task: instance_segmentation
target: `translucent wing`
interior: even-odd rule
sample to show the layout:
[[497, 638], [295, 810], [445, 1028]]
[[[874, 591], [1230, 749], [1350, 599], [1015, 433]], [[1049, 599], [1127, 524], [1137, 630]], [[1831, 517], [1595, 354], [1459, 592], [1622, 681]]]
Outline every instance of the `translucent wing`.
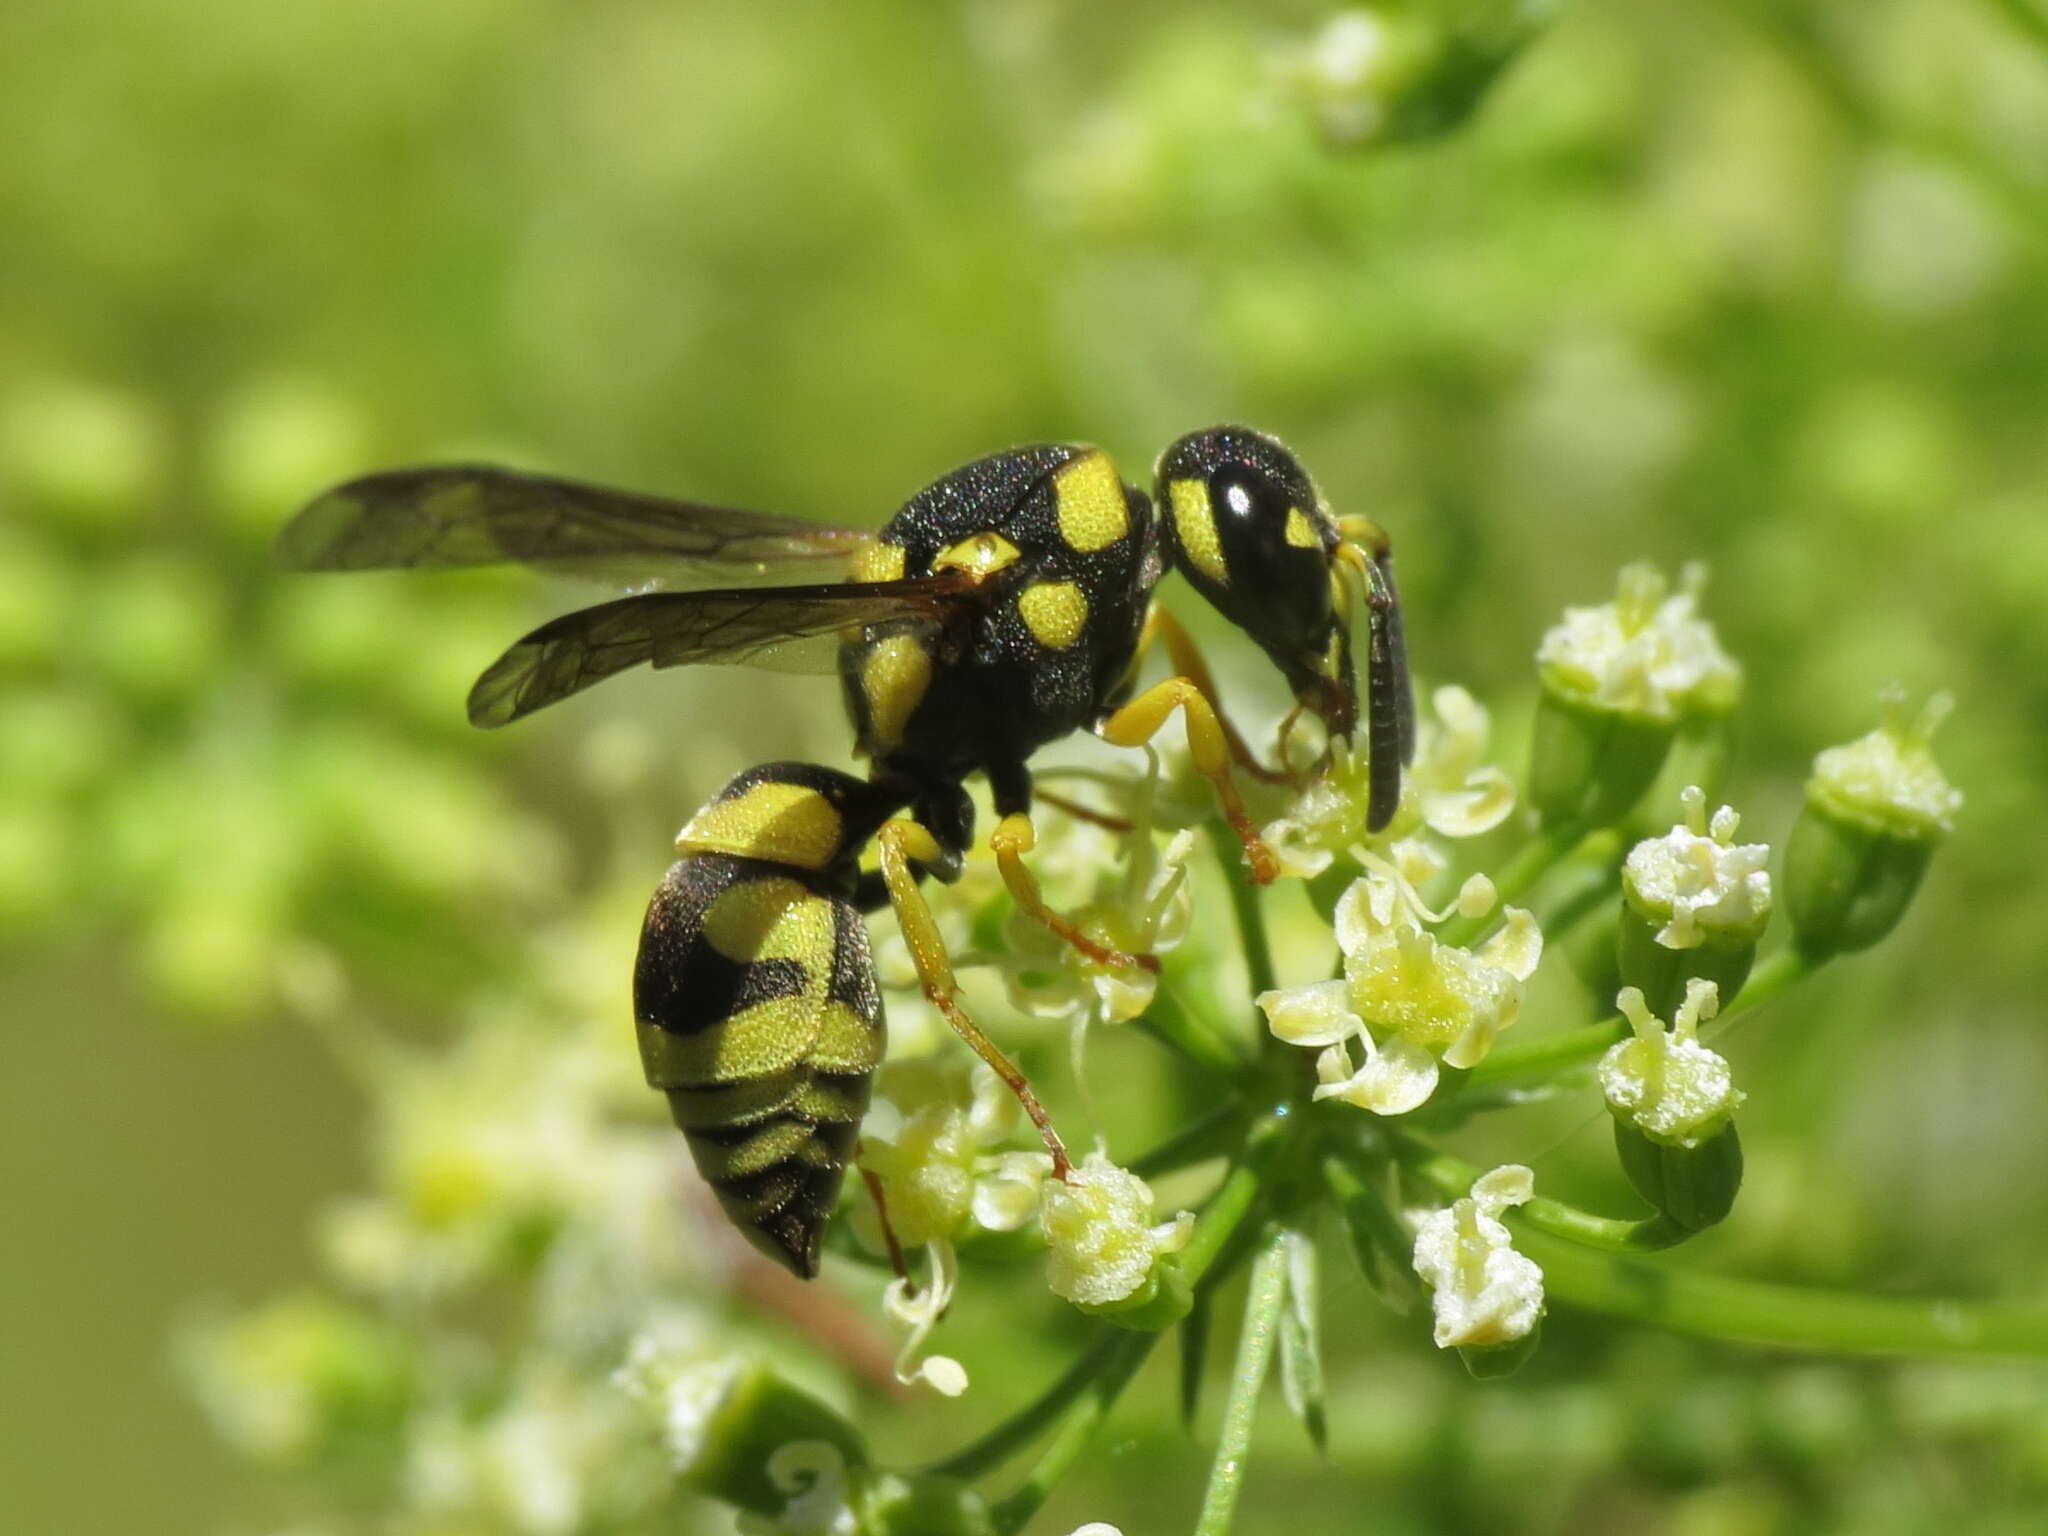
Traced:
[[537, 629], [512, 646], [475, 684], [467, 701], [470, 722], [483, 728], [503, 725], [643, 662], [661, 668], [704, 663], [744, 663], [798, 670], [831, 670], [838, 644], [863, 626], [904, 621], [926, 624], [936, 634], [961, 612], [963, 595], [974, 589], [970, 575], [951, 570], [933, 575], [880, 583], [840, 583], [801, 587], [638, 594], [567, 614]]
[[722, 585], [752, 580], [810, 562], [813, 569], [837, 568], [865, 535], [859, 530], [603, 488], [485, 466], [440, 466], [384, 472], [354, 480], [327, 492], [303, 508], [279, 534], [275, 551], [282, 566], [307, 570], [474, 566], [513, 561], [572, 575], [631, 584], [675, 585], [699, 566]]

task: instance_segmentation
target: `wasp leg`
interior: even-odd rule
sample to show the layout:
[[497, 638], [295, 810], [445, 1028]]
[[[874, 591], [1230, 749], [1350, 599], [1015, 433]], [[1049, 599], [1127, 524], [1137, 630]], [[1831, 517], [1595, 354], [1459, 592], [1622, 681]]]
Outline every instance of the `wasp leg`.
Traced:
[[1139, 746], [1148, 743], [1164, 726], [1175, 708], [1182, 712], [1193, 764], [1214, 786], [1228, 820], [1244, 848], [1255, 884], [1270, 884], [1278, 875], [1278, 862], [1260, 836], [1239, 795], [1231, 773], [1231, 760], [1224, 729], [1212, 704], [1196, 683], [1182, 675], [1160, 682], [1114, 712], [1099, 728], [1101, 736], [1117, 746]]
[[1068, 1154], [1049, 1117], [1023, 1074], [965, 1013], [956, 1000], [957, 986], [938, 927], [918, 887], [914, 865], [937, 863], [942, 853], [932, 833], [918, 822], [897, 818], [885, 823], [878, 835], [880, 862], [890, 900], [927, 998], [939, 1009], [955, 1032], [981, 1057], [1015, 1095], [1037, 1129], [1052, 1159], [1054, 1176], [1064, 1182], [1073, 1169]]
[[[1277, 730], [1275, 744], [1276, 757], [1289, 781], [1298, 783], [1299, 779], [1292, 767], [1288, 754], [1291, 734], [1296, 723], [1309, 708], [1306, 703], [1297, 702], [1282, 720]], [[1323, 756], [1326, 762], [1329, 757], [1331, 748], [1326, 744]]]
[[1220, 701], [1220, 692], [1204, 657], [1186, 628], [1164, 607], [1156, 603], [1149, 609], [1139, 643], [1140, 656], [1154, 638], [1164, 645], [1174, 672], [1192, 682], [1208, 701], [1227, 744], [1232, 760], [1254, 778], [1266, 783], [1294, 785], [1299, 779], [1288, 769], [1283, 746], [1280, 770], [1268, 768], [1256, 755], [1224, 711]]
[[1136, 824], [1127, 818], [1101, 811], [1075, 800], [1046, 790], [1041, 787], [1035, 790], [1037, 799], [1078, 820], [1121, 834], [1128, 834], [1134, 830]]
[[1130, 954], [1104, 945], [1087, 936], [1071, 921], [1045, 904], [1039, 885], [1021, 856], [1035, 848], [1035, 827], [1027, 813], [1007, 814], [991, 833], [989, 843], [1003, 879], [1019, 910], [1043, 924], [1063, 941], [1098, 964], [1121, 968], [1138, 967], [1155, 973], [1161, 968], [1156, 956]]
[[855, 1150], [856, 1166], [874, 1207], [880, 1231], [884, 1241], [892, 1271], [908, 1287], [911, 1283], [904, 1252], [889, 1218], [884, 1190], [881, 1180], [873, 1171], [858, 1161], [862, 1150], [858, 1143]]

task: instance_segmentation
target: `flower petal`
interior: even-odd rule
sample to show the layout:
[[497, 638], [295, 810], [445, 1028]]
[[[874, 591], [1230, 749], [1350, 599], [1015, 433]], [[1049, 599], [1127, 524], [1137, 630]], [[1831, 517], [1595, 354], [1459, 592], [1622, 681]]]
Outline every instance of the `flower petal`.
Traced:
[[1507, 971], [1519, 981], [1526, 981], [1539, 965], [1543, 946], [1542, 933], [1533, 915], [1525, 909], [1509, 907], [1504, 911], [1505, 923], [1478, 951], [1478, 959]]
[[1349, 1061], [1340, 1047], [1327, 1052], [1318, 1060], [1318, 1074], [1323, 1080], [1312, 1096], [1317, 1100], [1335, 1097], [1379, 1115], [1399, 1115], [1420, 1107], [1432, 1094], [1440, 1077], [1436, 1060], [1427, 1052], [1394, 1035], [1385, 1044], [1370, 1052], [1365, 1064], [1347, 1078], [1336, 1078], [1336, 1072]]
[[1458, 788], [1426, 791], [1420, 796], [1420, 809], [1425, 824], [1441, 835], [1453, 838], [1473, 838], [1498, 826], [1513, 810], [1516, 792], [1513, 782], [1501, 767], [1488, 765], [1471, 773]]
[[1364, 1023], [1349, 1007], [1349, 986], [1343, 979], [1332, 979], [1293, 988], [1278, 989], [1261, 994], [1255, 1003], [1266, 1014], [1273, 1034], [1284, 1042], [1302, 1046], [1329, 1046], [1363, 1033]]

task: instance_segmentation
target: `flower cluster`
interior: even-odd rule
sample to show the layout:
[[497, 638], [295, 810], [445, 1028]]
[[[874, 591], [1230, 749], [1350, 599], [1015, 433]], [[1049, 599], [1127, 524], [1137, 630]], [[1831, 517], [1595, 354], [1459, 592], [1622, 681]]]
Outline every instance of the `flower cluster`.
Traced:
[[[1571, 1267], [1516, 1250], [1509, 1225], [1624, 1250], [1679, 1242], [1727, 1217], [1742, 1183], [1733, 1074], [1698, 1033], [1741, 988], [1774, 908], [1768, 844], [1740, 842], [1737, 813], [1686, 787], [1679, 822], [1620, 851], [1644, 782], [1685, 721], [1731, 704], [1740, 677], [1697, 612], [1698, 574], [1674, 593], [1647, 567], [1630, 568], [1613, 605], [1574, 612], [1545, 640], [1532, 783], [1568, 759], [1606, 781], [1598, 793], [1538, 804], [1533, 834], [1497, 877], [1470, 872], [1444, 902], [1454, 841], [1504, 827], [1517, 800], [1511, 779], [1488, 759], [1489, 715], [1464, 689], [1437, 688], [1392, 823], [1365, 831], [1372, 767], [1340, 741], [1265, 830], [1287, 873], [1307, 882], [1291, 949], [1270, 940], [1257, 890], [1236, 865], [1198, 873], [1190, 818], [1213, 810], [1149, 773], [1124, 785], [1126, 829], [1049, 818], [1039, 868], [1050, 900], [1100, 943], [1172, 959], [1161, 971], [1102, 965], [1014, 911], [985, 870], [933, 898], [958, 969], [983, 982], [972, 1011], [998, 1010], [996, 980], [1019, 1016], [1067, 1022], [1076, 1048], [1092, 1025], [1137, 1021], [1203, 1079], [1241, 1076], [1242, 1091], [1129, 1169], [1101, 1142], [1058, 1179], [1001, 1076], [913, 1028], [878, 1075], [842, 1214], [880, 1282], [881, 1337], [832, 1302], [818, 1335], [871, 1376], [961, 1399], [972, 1387], [960, 1359], [931, 1349], [937, 1328], [972, 1305], [980, 1266], [1030, 1257], [1051, 1296], [1115, 1326], [1047, 1399], [1138, 1366], [1150, 1336], [1195, 1314], [1219, 1277], [1254, 1253], [1247, 1350], [1270, 1323], [1287, 1403], [1318, 1443], [1324, 1434], [1315, 1248], [1294, 1170], [1312, 1168], [1376, 1289], [1404, 1305], [1427, 1288], [1434, 1340], [1480, 1377], [1515, 1370], [1538, 1343], [1549, 1283], [1568, 1295]], [[622, 1005], [588, 938], [542, 949], [539, 1014], [492, 1020], [439, 1053], [344, 1045], [377, 1104], [377, 1190], [332, 1209], [321, 1230], [333, 1278], [373, 1306], [295, 1297], [191, 1335], [184, 1363], [207, 1410], [247, 1454], [286, 1467], [341, 1466], [365, 1436], [386, 1448], [406, 1512], [424, 1521], [537, 1536], [634, 1523], [674, 1486], [729, 1504], [746, 1536], [890, 1536], [987, 1532], [999, 1508], [945, 1469], [901, 1473], [879, 1465], [846, 1406], [842, 1372], [714, 1314], [720, 1283], [758, 1278], [736, 1244], [678, 1230], [678, 1143], [648, 1108], [608, 1027]], [[1927, 752], [1939, 705], [1819, 758], [1783, 879], [1802, 966], [1866, 939], [1899, 910], [1960, 802]], [[1555, 1093], [1578, 1085], [1556, 1067], [1596, 1067], [1623, 1172], [1654, 1214], [1610, 1219], [1537, 1199], [1525, 1165], [1476, 1172], [1430, 1144], [1443, 1120], [1509, 1106], [1533, 1059]], [[1549, 943], [1591, 936], [1625, 980], [1616, 1001], [1632, 1033], [1596, 1024], [1496, 1052]], [[1339, 954], [1342, 974], [1259, 992], [1265, 1036], [1247, 1042], [1195, 989], [1214, 986], [1226, 917], [1252, 955]], [[447, 1318], [489, 1287], [526, 1288], [523, 1338], [475, 1367]], [[286, 980], [297, 1011], [340, 1043], [344, 993], [333, 966], [303, 955]], [[1235, 880], [1231, 904], [1196, 901], [1201, 880]], [[828, 1264], [846, 1278], [863, 1255], [839, 1246]], [[1573, 887], [1542, 884], [1557, 864], [1572, 865]], [[1079, 1048], [1074, 1093], [1092, 1111]], [[1462, 1079], [1493, 1057], [1484, 1085]]]

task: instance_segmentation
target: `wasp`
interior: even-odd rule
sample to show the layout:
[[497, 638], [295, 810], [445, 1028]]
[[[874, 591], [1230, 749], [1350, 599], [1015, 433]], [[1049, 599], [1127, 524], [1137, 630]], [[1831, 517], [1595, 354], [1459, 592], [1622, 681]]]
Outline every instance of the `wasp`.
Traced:
[[[593, 577], [654, 576], [679, 590], [645, 590], [553, 619], [515, 643], [477, 679], [467, 703], [474, 725], [499, 727], [635, 666], [743, 663], [837, 671], [868, 778], [784, 761], [745, 770], [691, 817], [646, 915], [635, 971], [635, 1015], [643, 1064], [732, 1222], [764, 1252], [802, 1277], [813, 1276], [883, 1050], [883, 1019], [863, 914], [892, 907], [927, 997], [1022, 1101], [1063, 1179], [1072, 1165], [1025, 1077], [965, 1013], [921, 880], [957, 880], [975, 833], [967, 779], [984, 776], [998, 820], [987, 841], [1017, 906], [1098, 963], [1157, 969], [1157, 959], [1104, 947], [1046, 904], [1025, 858], [1036, 842], [1029, 760], [1043, 746], [1087, 727], [1115, 745], [1145, 745], [1180, 713], [1194, 767], [1211, 782], [1259, 883], [1278, 872], [1235, 787], [1233, 768], [1267, 779], [1292, 777], [1264, 767], [1222, 713], [1201, 654], [1153, 593], [1172, 569], [1262, 649], [1333, 740], [1357, 733], [1361, 706], [1351, 636], [1361, 602], [1368, 618], [1364, 732], [1370, 765], [1369, 827], [1391, 819], [1415, 728], [1389, 540], [1369, 519], [1336, 517], [1297, 458], [1272, 436], [1222, 425], [1177, 439], [1156, 461], [1153, 496], [1126, 482], [1102, 449], [1062, 443], [1019, 447], [977, 460], [925, 486], [874, 532], [633, 493], [492, 467], [442, 466], [370, 474], [317, 497], [278, 536], [280, 562], [302, 570], [472, 566], [510, 561]], [[1134, 684], [1141, 656], [1159, 643], [1175, 674], [1139, 692]]]

